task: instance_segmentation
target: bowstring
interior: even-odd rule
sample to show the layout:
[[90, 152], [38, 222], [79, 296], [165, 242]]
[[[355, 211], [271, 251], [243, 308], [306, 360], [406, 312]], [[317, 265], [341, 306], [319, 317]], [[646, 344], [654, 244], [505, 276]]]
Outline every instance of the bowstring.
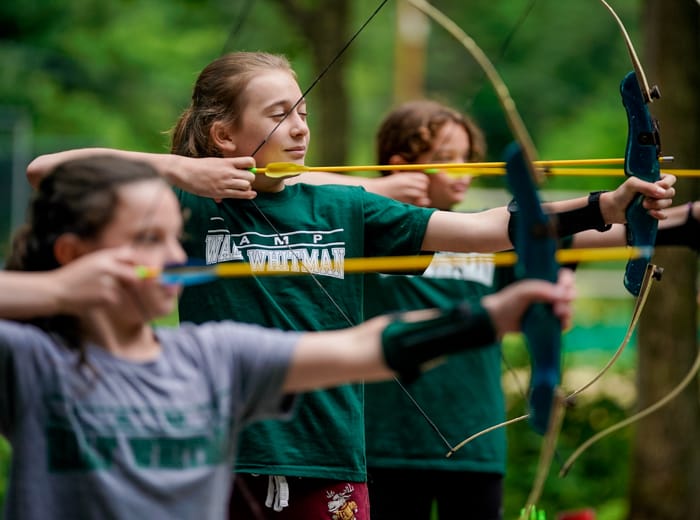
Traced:
[[381, 0], [378, 5], [372, 13], [355, 32], [351, 37], [340, 49], [332, 59], [323, 69], [303, 92], [299, 98], [292, 106], [282, 117], [269, 133], [255, 149], [250, 155], [253, 156], [266, 144], [269, 139], [277, 130], [284, 121], [306, 97], [309, 93], [324, 76], [328, 71], [345, 52], [358, 36], [386, 4], [389, 0]]
[[[537, 0], [531, 0], [522, 10], [518, 16], [513, 28], [509, 32], [504, 39], [496, 56], [493, 60], [494, 66], [498, 66], [505, 59], [507, 51], [509, 50], [516, 35], [524, 25], [534, 8]], [[470, 113], [476, 98], [486, 85], [485, 81], [486, 77], [484, 71], [479, 69], [480, 77], [478, 81], [478, 85], [467, 98], [463, 105], [465, 111]]]
[[[278, 129], [283, 122], [305, 98], [320, 80], [345, 52], [365, 28], [386, 4], [389, 0], [381, 0], [372, 13], [361, 25], [330, 61], [303, 92], [299, 98], [265, 137], [250, 155], [254, 156], [267, 143], [270, 138]], [[448, 449], [453, 449], [452, 445], [436, 424], [396, 376], [392, 377], [429, 426], [438, 436]], [[313, 281], [351, 328], [356, 325], [324, 286], [317, 276], [302, 265]], [[253, 198], [250, 202], [279, 238], [283, 237], [280, 232], [258, 205]], [[288, 250], [294, 254], [293, 248], [287, 243]]]
[[236, 39], [246, 23], [253, 6], [254, 0], [245, 0], [245, 1], [238, 13], [236, 20], [229, 33], [220, 54], [222, 55], [226, 53]]
[[[372, 13], [355, 32], [330, 61], [303, 92], [299, 98], [282, 117], [250, 155], [254, 157], [267, 142], [285, 120], [305, 98], [320, 80], [345, 52], [364, 29], [386, 4], [389, 0], [382, 0]], [[396, 376], [393, 379], [425, 420], [430, 427], [439, 437], [446, 446], [451, 450], [451, 445], [439, 428]], [[302, 265], [302, 269], [306, 270], [315, 284], [350, 327], [356, 325], [333, 297], [314, 273]], [[282, 234], [253, 198], [251, 204], [280, 239]], [[294, 255], [294, 249], [287, 243], [288, 250]], [[291, 321], [288, 315], [287, 320]]]

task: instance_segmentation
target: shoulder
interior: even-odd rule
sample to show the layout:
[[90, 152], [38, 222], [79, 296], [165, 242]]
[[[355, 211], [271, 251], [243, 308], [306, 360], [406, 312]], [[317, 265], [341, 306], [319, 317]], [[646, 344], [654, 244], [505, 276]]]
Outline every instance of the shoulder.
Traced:
[[32, 324], [0, 319], [0, 342], [4, 342], [8, 343], [13, 342], [20, 342], [24, 341], [29, 342], [35, 342], [44, 341], [49, 342], [50, 338], [47, 333]]
[[310, 196], [355, 197], [361, 197], [368, 193], [363, 186], [332, 184], [317, 185], [300, 182], [299, 183], [285, 186], [285, 190], [289, 190], [301, 194], [306, 194]]
[[41, 329], [31, 324], [5, 320], [0, 320], [0, 355], [8, 355], [13, 358], [24, 357], [45, 357], [48, 355], [53, 355], [59, 351], [59, 345], [51, 336]]
[[174, 192], [179, 201], [182, 206], [199, 208], [210, 207], [215, 208], [217, 203], [213, 199], [194, 194], [177, 187], [173, 187]]

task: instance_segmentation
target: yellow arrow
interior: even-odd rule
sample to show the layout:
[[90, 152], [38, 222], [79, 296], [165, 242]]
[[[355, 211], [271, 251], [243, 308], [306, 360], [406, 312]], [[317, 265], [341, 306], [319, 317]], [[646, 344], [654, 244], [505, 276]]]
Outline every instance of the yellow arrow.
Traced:
[[[264, 174], [268, 177], [279, 178], [310, 172], [324, 172], [341, 173], [383, 171], [422, 171], [428, 173], [434, 173], [439, 170], [448, 170], [454, 172], [484, 175], [502, 175], [505, 170], [505, 162], [444, 163], [403, 164], [385, 165], [322, 166], [308, 166], [287, 162], [271, 162], [265, 167], [251, 168], [252, 173]], [[540, 168], [552, 170], [551, 174], [558, 167], [585, 166], [617, 166], [625, 164], [623, 158], [602, 158], [600, 159], [585, 159], [545, 160], [535, 161], [535, 165]], [[668, 157], [661, 157], [660, 162], [672, 160]], [[696, 170], [677, 170], [688, 172], [696, 172]], [[578, 175], [572, 172], [567, 175]], [[583, 176], [587, 173], [579, 173]], [[587, 175], [595, 175], [593, 172]], [[594, 168], [589, 171], [596, 171]]]
[[[438, 255], [398, 256], [358, 258], [346, 258], [339, 268], [345, 273], [418, 271], [426, 268], [432, 263], [437, 266], [446, 265], [463, 265], [467, 263], [489, 263], [499, 266], [514, 265], [518, 256], [512, 251], [498, 253], [488, 254]], [[173, 267], [160, 270], [146, 266], [137, 267], [138, 276], [145, 279], [161, 277], [168, 283], [180, 283], [185, 284], [211, 280], [218, 278], [244, 277], [253, 275], [260, 276], [309, 274], [309, 271], [302, 261], [293, 260], [277, 265], [274, 269], [253, 267], [249, 263], [239, 262], [220, 263], [209, 266], [191, 266]], [[564, 249], [557, 250], [556, 257], [560, 264], [583, 262], [625, 260], [651, 255], [652, 247], [628, 247]]]

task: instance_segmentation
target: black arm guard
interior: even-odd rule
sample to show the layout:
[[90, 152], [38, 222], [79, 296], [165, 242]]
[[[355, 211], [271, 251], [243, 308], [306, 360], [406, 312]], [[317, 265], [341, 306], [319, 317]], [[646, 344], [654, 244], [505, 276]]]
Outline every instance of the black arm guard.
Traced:
[[400, 321], [400, 315], [382, 331], [382, 349], [387, 366], [399, 374], [400, 378], [406, 382], [410, 382], [420, 375], [423, 365], [439, 357], [472, 348], [487, 346], [496, 342], [496, 334], [488, 313], [480, 306], [471, 307], [465, 301], [449, 309], [443, 310], [437, 317], [427, 320], [411, 322]]
[[[610, 229], [611, 225], [604, 222], [600, 209], [599, 200], [601, 192], [591, 192], [588, 198], [588, 204], [584, 207], [551, 215], [552, 220], [555, 222], [554, 229], [556, 237], [560, 238], [572, 235], [579, 232], [593, 229], [603, 232]], [[514, 243], [517, 215], [519, 209], [515, 201], [511, 201], [507, 208], [510, 213], [510, 218], [508, 226], [508, 232], [511, 242]]]
[[688, 203], [688, 210], [687, 219], [682, 225], [670, 228], [662, 229], [658, 229], [655, 246], [685, 246], [691, 248], [696, 252], [700, 252], [700, 222], [694, 218], [692, 213], [693, 203]]

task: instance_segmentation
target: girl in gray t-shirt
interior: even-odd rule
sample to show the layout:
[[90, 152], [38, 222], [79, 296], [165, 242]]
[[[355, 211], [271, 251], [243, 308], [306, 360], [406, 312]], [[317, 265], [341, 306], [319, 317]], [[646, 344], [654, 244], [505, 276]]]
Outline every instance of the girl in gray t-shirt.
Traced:
[[153, 329], [149, 322], [173, 311], [180, 289], [144, 272], [159, 272], [164, 266], [187, 261], [179, 242], [183, 220], [174, 194], [148, 165], [123, 159], [97, 157], [61, 164], [41, 182], [26, 225], [17, 233], [6, 271], [0, 272], [0, 433], [10, 441], [13, 454], [6, 508], [7, 519], [87, 518], [212, 519], [225, 517], [238, 431], [249, 421], [283, 415], [291, 409], [290, 394], [352, 381], [386, 379], [396, 372], [413, 374], [429, 359], [465, 348], [489, 344], [505, 332], [517, 330], [522, 313], [533, 300], [552, 302], [565, 322], [570, 318], [571, 278], [564, 276], [558, 285], [529, 280], [483, 300], [481, 306], [457, 305], [452, 309], [377, 318], [351, 329], [319, 333], [286, 332], [230, 322]]

